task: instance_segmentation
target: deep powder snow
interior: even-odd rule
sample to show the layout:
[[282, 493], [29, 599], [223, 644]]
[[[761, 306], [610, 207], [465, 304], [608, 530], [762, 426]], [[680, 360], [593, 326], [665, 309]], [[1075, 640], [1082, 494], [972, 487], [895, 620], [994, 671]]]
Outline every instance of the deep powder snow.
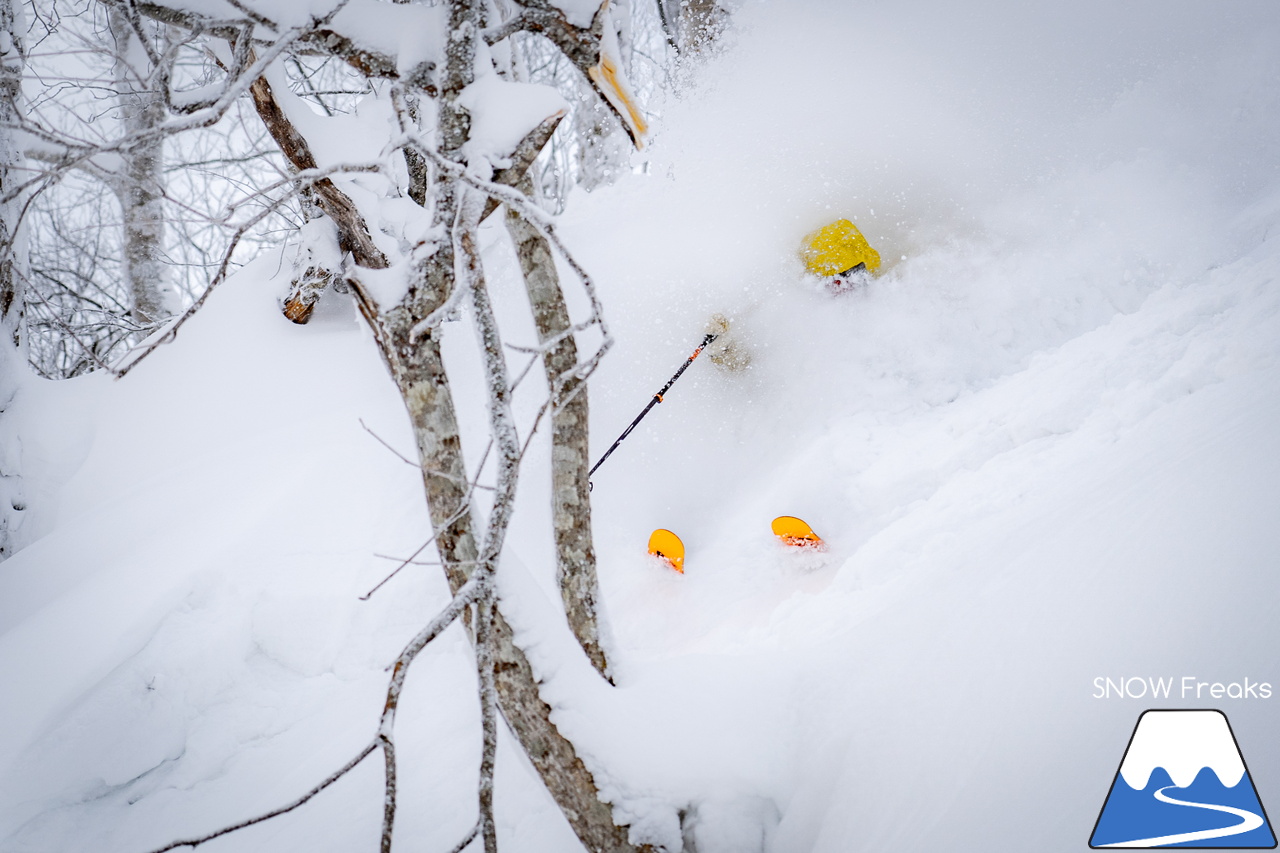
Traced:
[[[753, 361], [733, 374], [700, 360], [595, 478], [593, 520], [620, 687], [603, 686], [565, 632], [551, 574], [546, 444], [535, 440], [501, 574], [505, 611], [527, 645], [559, 724], [585, 755], [617, 812], [648, 840], [679, 850], [681, 810], [699, 852], [1082, 849], [1145, 700], [1093, 699], [1095, 676], [1195, 676], [1203, 681], [1280, 680], [1275, 670], [1280, 399], [1280, 11], [1272, 3], [1005, 4], [750, 2], [737, 11], [729, 49], [697, 75], [697, 86], [664, 104], [653, 146], [618, 185], [571, 199], [561, 234], [599, 282], [617, 345], [591, 384], [593, 448], [601, 453], [692, 349], [710, 312], [726, 313]], [[351, 305], [331, 296], [306, 328], [278, 316], [279, 263], [267, 256], [224, 286], [175, 342], [119, 384], [96, 377], [26, 388], [26, 453], [38, 538], [0, 568], [0, 850], [138, 852], [244, 818], [305, 792], [368, 741], [390, 658], [447, 597], [437, 567], [411, 566], [368, 602], [357, 599], [425, 539], [428, 523], [416, 474], [361, 427], [403, 450], [412, 446], [402, 408]], [[454, 628], [417, 662], [401, 706], [399, 844], [447, 851], [472, 824], [479, 739], [469, 647]], [[227, 851], [373, 849], [381, 816], [381, 768], [371, 761], [304, 809], [209, 845]], [[576, 849], [572, 834], [509, 737], [500, 746], [497, 813], [504, 847], [532, 852]], [[804, 275], [794, 252], [803, 233], [843, 215], [855, 219], [889, 263], [866, 289], [834, 299]], [[1264, 804], [1280, 796], [1276, 701], [1188, 699], [1179, 706], [1224, 708]], [[463, 320], [445, 333], [472, 464], [484, 447], [474, 336]], [[507, 337], [534, 341], [512, 257], [494, 228], [485, 257]], [[831, 544], [825, 555], [790, 553], [772, 540], [770, 519], [801, 515]], [[654, 527], [675, 529], [689, 548], [684, 577], [663, 569], [643, 553]], [[539, 405], [536, 375], [516, 395], [525, 425]]]

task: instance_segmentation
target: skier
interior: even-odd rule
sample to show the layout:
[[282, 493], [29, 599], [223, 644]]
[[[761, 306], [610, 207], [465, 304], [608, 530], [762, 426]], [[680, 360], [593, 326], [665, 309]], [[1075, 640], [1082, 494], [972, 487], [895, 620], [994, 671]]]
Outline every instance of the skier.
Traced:
[[826, 288], [833, 294], [847, 293], [869, 280], [870, 274], [878, 270], [881, 264], [880, 256], [853, 223], [847, 219], [840, 219], [809, 234], [803, 239], [800, 252], [801, 259], [810, 273], [827, 279]]

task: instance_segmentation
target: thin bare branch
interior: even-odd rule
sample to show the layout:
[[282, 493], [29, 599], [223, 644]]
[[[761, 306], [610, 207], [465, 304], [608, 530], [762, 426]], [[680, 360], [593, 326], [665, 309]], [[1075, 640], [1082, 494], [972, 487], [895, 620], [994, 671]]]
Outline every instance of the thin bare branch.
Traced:
[[421, 468], [420, 464], [409, 459], [393, 447], [376, 433], [360, 418], [359, 422], [365, 431], [394, 455], [402, 461], [415, 468]]
[[161, 853], [183, 847], [194, 848], [211, 840], [265, 821], [297, 809], [355, 768], [376, 749], [382, 747], [386, 763], [384, 817], [382, 836], [382, 853], [390, 853], [390, 838], [394, 821], [396, 780], [394, 743], [393, 736], [395, 714], [408, 667], [425, 646], [437, 637], [469, 607], [483, 596], [490, 594], [491, 573], [481, 570], [453, 596], [448, 605], [412, 639], [393, 664], [387, 695], [377, 734], [358, 754], [307, 793], [286, 805], [200, 837], [172, 842], [150, 852]]
[[[483, 469], [493, 445], [492, 440], [486, 448], [476, 473], [476, 479], [471, 482], [457, 509], [438, 529], [444, 529], [468, 515], [470, 511], [471, 500], [476, 489], [485, 488], [478, 484], [478, 479]], [[414, 563], [416, 557], [439, 537], [438, 531], [430, 537], [394, 570], [380, 581], [364, 595], [360, 596], [360, 600], [368, 600], [374, 593], [398, 574], [405, 567]], [[444, 473], [431, 471], [435, 475], [453, 479]]]
[[494, 604], [490, 595], [477, 604], [475, 647], [482, 728], [482, 750], [478, 786], [479, 825], [484, 841], [486, 853], [497, 853], [496, 827], [493, 806], [495, 760], [497, 743], [497, 699], [494, 672], [493, 636], [492, 632], [494, 611]]
[[191, 839], [176, 841], [152, 851], [150, 853], [162, 853], [182, 847], [194, 848], [211, 840], [265, 821], [292, 811], [304, 804], [355, 768], [379, 746], [379, 741], [376, 737], [353, 758], [319, 784], [302, 796], [286, 805], [256, 817], [225, 827], [207, 835]]
[[453, 847], [450, 853], [461, 853], [472, 843], [479, 833], [481, 828], [481, 824], [478, 820], [477, 822], [463, 839]]
[[412, 639], [391, 666], [393, 676], [383, 716], [382, 728], [393, 725], [400, 692], [408, 667], [422, 650], [448, 627], [470, 606], [489, 593], [492, 573], [491, 567], [480, 566], [468, 581], [456, 592], [448, 605]]
[[53, 322], [60, 326], [63, 332], [77, 344], [88, 358], [99, 368], [110, 372], [111, 368], [101, 360], [94, 347], [82, 340], [76, 331], [60, 319], [58, 310], [49, 303], [45, 296], [37, 289], [33, 287], [26, 289], [26, 296], [35, 298], [50, 310], [50, 317]]
[[[336, 56], [369, 78], [400, 79], [397, 57], [385, 55], [358, 44], [346, 36], [326, 26], [333, 16], [327, 16], [320, 25], [308, 29], [297, 38], [299, 53]], [[152, 2], [137, 2], [139, 12], [153, 19], [189, 30], [196, 29], [232, 42], [245, 23], [243, 19], [218, 19]], [[426, 74], [408, 75], [408, 82], [423, 86], [425, 91], [432, 96], [436, 94]], [[278, 39], [258, 39], [260, 45], [272, 45]]]
[[377, 741], [381, 744], [384, 756], [384, 816], [380, 841], [380, 853], [391, 853], [397, 795], [396, 759], [394, 741], [389, 731], [380, 731]]

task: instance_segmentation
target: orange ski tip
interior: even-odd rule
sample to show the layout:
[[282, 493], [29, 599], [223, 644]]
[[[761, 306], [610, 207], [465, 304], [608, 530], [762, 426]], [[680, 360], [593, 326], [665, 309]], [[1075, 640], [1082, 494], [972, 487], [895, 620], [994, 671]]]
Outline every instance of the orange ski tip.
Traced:
[[771, 526], [772, 532], [788, 546], [816, 548], [822, 549], [826, 547], [826, 543], [819, 537], [807, 523], [798, 518], [790, 516], [781, 516], [774, 519]]
[[667, 529], [657, 529], [651, 534], [648, 544], [648, 553], [662, 559], [676, 571], [682, 574], [685, 554], [684, 545], [677, 535]]

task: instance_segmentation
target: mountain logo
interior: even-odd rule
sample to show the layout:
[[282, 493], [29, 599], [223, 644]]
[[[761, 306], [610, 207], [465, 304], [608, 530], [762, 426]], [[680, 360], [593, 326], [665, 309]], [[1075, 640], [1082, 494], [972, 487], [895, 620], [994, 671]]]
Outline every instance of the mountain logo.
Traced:
[[1225, 714], [1216, 710], [1147, 710], [1140, 716], [1094, 828], [1089, 844], [1090, 848], [1275, 848], [1278, 844]]

